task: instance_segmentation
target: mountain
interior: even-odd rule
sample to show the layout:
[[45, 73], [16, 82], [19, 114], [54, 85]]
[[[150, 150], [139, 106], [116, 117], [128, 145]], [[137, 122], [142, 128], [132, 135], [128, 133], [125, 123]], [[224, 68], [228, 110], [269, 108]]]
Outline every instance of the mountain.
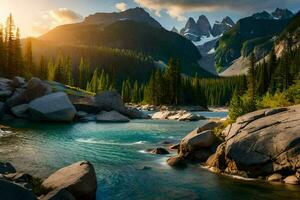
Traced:
[[204, 44], [205, 42], [213, 40], [220, 36], [227, 31], [232, 27], [235, 25], [231, 18], [227, 16], [220, 22], [216, 21], [213, 26], [213, 29], [211, 26], [206, 16], [202, 15], [201, 14], [196, 22], [193, 18], [189, 18], [185, 26], [180, 32], [180, 34], [193, 41], [198, 46]]
[[294, 14], [290, 10], [286, 9], [282, 9], [278, 8], [273, 12], [272, 11], [272, 15], [274, 19], [287, 19], [292, 18]]
[[128, 20], [138, 22], [142, 22], [157, 28], [162, 28], [162, 27], [159, 22], [158, 22], [153, 18], [142, 8], [137, 7], [137, 8], [128, 9], [128, 10], [122, 12], [106, 13], [97, 13], [89, 16], [85, 18], [84, 23], [87, 24], [109, 25], [115, 22], [120, 21]]
[[252, 18], [260, 20], [259, 19], [273, 20], [271, 19], [273, 19], [273, 16], [269, 13], [266, 11], [261, 11], [263, 12], [253, 14], [252, 17]]
[[195, 42], [199, 41], [203, 37], [209, 37], [210, 35], [211, 30], [211, 26], [206, 16], [202, 15], [200, 15], [196, 23], [194, 19], [190, 17], [187, 22], [184, 28], [180, 31], [181, 35], [182, 35], [191, 40]]
[[235, 25], [235, 24], [230, 17], [226, 16], [228, 17], [226, 17], [220, 22], [216, 21], [214, 25], [213, 26], [211, 33], [214, 37], [218, 37], [217, 36], [221, 35], [226, 32]]
[[[198, 62], [200, 60], [201, 56], [199, 52], [192, 42], [178, 34], [166, 30], [160, 26], [153, 25], [148, 22], [143, 22], [136, 20], [116, 20], [115, 22], [105, 23], [101, 18], [99, 13], [88, 17], [81, 23], [64, 25], [57, 27], [38, 38], [40, 40], [62, 46], [68, 45], [84, 47], [94, 47], [94, 46], [139, 52], [152, 57], [153, 60], [167, 63], [170, 58], [175, 58], [180, 60], [182, 65], [182, 71], [188, 75], [193, 75], [197, 73], [204, 76], [211, 76], [211, 74], [200, 68]], [[146, 16], [145, 11], [141, 11], [141, 7], [136, 9], [130, 9], [136, 13], [141, 13], [141, 17], [135, 16], [137, 19], [141, 19]], [[121, 12], [121, 16], [124, 17], [127, 12]], [[116, 16], [116, 13], [112, 13], [112, 16]]]
[[281, 57], [283, 54], [283, 53], [287, 46], [288, 47], [292, 49], [299, 48], [300, 46], [300, 10], [291, 20], [287, 26], [284, 30], [279, 36], [275, 42], [275, 50], [277, 57]]
[[184, 29], [181, 30], [181, 34], [192, 41], [193, 41], [194, 45], [198, 48], [203, 58], [199, 62], [199, 64], [202, 68], [211, 73], [216, 74], [215, 63], [214, 58], [215, 50], [215, 46], [221, 36], [226, 32], [232, 28], [235, 24], [231, 18], [227, 16], [227, 17], [223, 18], [221, 22], [216, 21], [212, 28], [207, 18], [203, 15], [201, 15], [196, 23], [193, 18], [189, 18], [186, 25]]
[[235, 61], [239, 61], [243, 60], [243, 64], [245, 61], [240, 57], [247, 58], [251, 52], [254, 52], [257, 60], [259, 60], [267, 55], [273, 47], [273, 43], [276, 36], [282, 32], [289, 22], [290, 18], [286, 19], [285, 17], [279, 19], [277, 18], [275, 19], [270, 13], [264, 12], [256, 13], [249, 17], [244, 18], [238, 21], [236, 25], [221, 37], [217, 45], [215, 58], [216, 66], [220, 71], [222, 71], [233, 65]]

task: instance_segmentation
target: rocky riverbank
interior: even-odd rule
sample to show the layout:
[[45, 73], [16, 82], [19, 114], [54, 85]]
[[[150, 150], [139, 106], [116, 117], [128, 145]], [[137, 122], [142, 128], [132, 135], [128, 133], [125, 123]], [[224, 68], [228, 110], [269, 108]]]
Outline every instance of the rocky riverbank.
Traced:
[[68, 166], [63, 168], [55, 172], [44, 180], [34, 177], [29, 174], [21, 172], [17, 172], [13, 165], [9, 163], [0, 163], [0, 198], [10, 200], [34, 200], [38, 199], [43, 200], [62, 200], [60, 199], [69, 200], [73, 200], [77, 199], [92, 200], [96, 199], [97, 182], [94, 168], [92, 164], [86, 161], [81, 161]]
[[52, 81], [43, 81], [37, 78], [33, 78], [28, 81], [21, 77], [16, 77], [12, 79], [0, 78], [0, 119], [5, 120], [10, 120], [16, 118], [22, 118], [35, 121], [58, 122], [67, 122], [78, 121], [85, 122], [89, 121], [108, 122], [128, 122], [132, 119], [149, 119], [150, 117], [137, 109], [133, 108], [129, 108], [125, 106], [119, 94], [114, 91], [107, 91], [101, 92], [95, 95]]
[[289, 184], [300, 184], [300, 104], [292, 107], [261, 110], [241, 116], [236, 122], [226, 127], [220, 135], [216, 134], [222, 124], [214, 122], [210, 122], [203, 126], [196, 129], [183, 138], [179, 146], [178, 155], [169, 159], [168, 164], [174, 167], [185, 167], [188, 162], [199, 162], [214, 172], [240, 176], [250, 178], [259, 178], [267, 181], [278, 182]]
[[188, 112], [197, 112], [206, 111], [210, 111], [209, 109], [202, 106], [185, 106], [183, 105], [173, 106], [162, 105], [158, 106], [146, 104], [146, 105], [131, 104], [132, 103], [126, 105], [131, 108], [135, 108], [139, 110], [148, 111], [156, 111], [154, 112], [163, 111], [180, 111], [184, 110]]

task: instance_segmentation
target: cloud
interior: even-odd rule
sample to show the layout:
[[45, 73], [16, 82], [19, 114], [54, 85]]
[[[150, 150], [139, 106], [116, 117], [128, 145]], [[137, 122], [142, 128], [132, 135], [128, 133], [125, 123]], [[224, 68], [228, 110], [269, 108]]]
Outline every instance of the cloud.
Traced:
[[175, 18], [180, 21], [185, 20], [184, 14], [187, 12], [200, 11], [204, 11], [209, 12], [222, 10], [226, 9], [229, 10], [250, 11], [267, 9], [277, 7], [286, 7], [287, 2], [291, 1], [295, 1], [300, 2], [300, 0], [289, 0], [285, 1], [281, 0], [134, 0], [134, 2], [141, 6], [149, 9], [155, 12], [156, 16], [160, 16], [161, 11], [166, 11], [171, 17]]
[[120, 11], [125, 11], [127, 8], [127, 4], [123, 2], [122, 2], [115, 4], [115, 7]]
[[57, 26], [65, 24], [69, 24], [79, 22], [83, 20], [83, 17], [79, 14], [74, 11], [71, 10], [66, 8], [58, 8], [60, 9], [45, 11], [47, 12], [42, 13], [39, 19], [34, 24], [32, 28], [33, 31], [37, 34], [42, 34]]

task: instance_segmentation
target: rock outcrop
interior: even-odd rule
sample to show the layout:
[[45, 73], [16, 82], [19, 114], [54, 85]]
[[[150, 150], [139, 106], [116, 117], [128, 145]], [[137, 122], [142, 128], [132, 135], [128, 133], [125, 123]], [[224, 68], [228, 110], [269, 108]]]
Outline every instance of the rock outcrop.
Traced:
[[121, 114], [116, 111], [111, 111], [109, 112], [103, 111], [99, 113], [96, 117], [97, 121], [100, 122], [108, 122], [117, 123], [115, 122], [122, 123], [122, 122], [125, 123], [130, 121], [130, 119], [129, 118]]
[[193, 114], [193, 113], [182, 110], [180, 111], [161, 111], [157, 112], [152, 115], [152, 119], [167, 120], [165, 119], [170, 120], [187, 121], [195, 121], [207, 119], [204, 117], [199, 115]]
[[225, 142], [219, 146], [215, 154], [210, 157], [207, 162], [208, 167], [217, 168], [222, 172], [225, 172], [231, 174], [236, 174], [249, 177], [255, 177], [262, 176], [272, 180], [274, 176], [270, 178], [270, 175], [278, 173], [284, 177], [293, 176], [285, 181], [287, 183], [296, 182], [299, 178], [295, 175], [300, 168], [300, 105], [290, 107], [286, 108], [268, 109], [256, 111], [245, 115], [238, 118], [236, 122], [226, 129], [224, 135], [226, 135]]
[[[97, 121], [97, 114], [100, 121], [107, 122], [124, 121], [128, 121], [131, 119], [150, 119], [150, 116], [135, 108], [125, 106], [125, 105], [120, 95], [115, 91], [105, 91], [98, 93], [95, 97], [93, 94], [53, 81], [43, 81], [38, 78], [32, 78], [27, 82], [23, 77], [14, 77], [12, 80], [4, 78], [0, 78], [0, 119], [6, 121], [12, 120], [16, 118], [22, 118], [37, 121], [62, 122], [70, 122], [74, 120], [81, 122]], [[120, 113], [123, 116], [122, 119], [116, 120], [116, 112]], [[110, 114], [108, 119], [101, 118], [101, 115], [105, 117]], [[103, 111], [109, 112], [114, 111], [111, 113], [104, 113]]]
[[61, 169], [56, 172], [43, 181], [40, 178], [34, 177], [29, 174], [21, 172], [16, 172], [15, 168], [9, 163], [0, 163], [0, 199], [7, 200], [34, 200], [38, 199], [43, 200], [76, 200], [80, 199], [89, 200], [96, 200], [96, 195], [97, 183], [95, 171], [93, 165], [86, 161], [82, 161]]
[[76, 113], [76, 109], [75, 108], [70, 101], [68, 97], [65, 93], [59, 92], [56, 93], [50, 94], [34, 100], [29, 103], [29, 107], [28, 109], [32, 119], [34, 120], [41, 121], [66, 122], [70, 122], [73, 120]]
[[21, 88], [21, 89], [15, 91], [12, 97], [10, 98], [6, 101], [6, 105], [12, 107], [23, 104], [28, 103], [33, 100], [43, 96], [51, 93], [52, 92], [52, 88], [48, 85], [41, 81], [40, 79], [36, 78], [32, 78], [32, 79], [28, 81], [28, 83], [24, 86], [26, 89]]
[[[82, 161], [77, 163], [76, 163], [61, 169], [57, 171], [53, 174], [48, 177], [42, 184], [43, 187], [52, 191], [58, 191], [63, 189], [71, 193], [74, 198], [77, 199], [94, 200], [96, 196], [97, 184], [96, 176], [95, 171], [93, 165], [86, 161]], [[63, 195], [68, 195], [66, 194], [60, 194]]]
[[196, 129], [191, 132], [181, 140], [180, 144], [174, 148], [178, 149], [178, 156], [173, 157], [168, 161], [167, 161], [170, 166], [177, 165], [178, 161], [180, 163], [179, 164], [184, 162], [185, 163], [190, 161], [195, 162], [204, 162], [213, 154], [217, 141], [216, 137], [214, 134], [213, 129], [217, 127], [219, 124], [211, 121]]
[[95, 97], [95, 104], [99, 110], [106, 111], [111, 111], [113, 110], [118, 112], [130, 118], [131, 119], [143, 119], [150, 118], [142, 112], [136, 109], [130, 109], [125, 106], [123, 101], [120, 95], [115, 91], [104, 91], [100, 93], [98, 93]]

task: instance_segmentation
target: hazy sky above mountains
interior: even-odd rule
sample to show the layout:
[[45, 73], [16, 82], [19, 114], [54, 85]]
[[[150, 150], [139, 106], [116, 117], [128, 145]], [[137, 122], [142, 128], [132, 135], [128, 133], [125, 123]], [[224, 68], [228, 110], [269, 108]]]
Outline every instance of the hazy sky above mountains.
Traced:
[[235, 21], [239, 19], [250, 15], [255, 12], [264, 10], [271, 11], [278, 7], [283, 8], [287, 8], [295, 12], [300, 10], [300, 0], [63, 0], [65, 1], [57, 0], [0, 0], [0, 22], [4, 22], [9, 13], [13, 14], [17, 26], [21, 28], [22, 36], [34, 35], [36, 36], [41, 34], [56, 26], [63, 24], [79, 22], [89, 15], [98, 12], [115, 12], [139, 6], [144, 8], [167, 29], [171, 29], [174, 25], [179, 29], [183, 27], [187, 18], [191, 16], [197, 19], [202, 14], [206, 15], [212, 24], [215, 20], [219, 20], [228, 15]]

